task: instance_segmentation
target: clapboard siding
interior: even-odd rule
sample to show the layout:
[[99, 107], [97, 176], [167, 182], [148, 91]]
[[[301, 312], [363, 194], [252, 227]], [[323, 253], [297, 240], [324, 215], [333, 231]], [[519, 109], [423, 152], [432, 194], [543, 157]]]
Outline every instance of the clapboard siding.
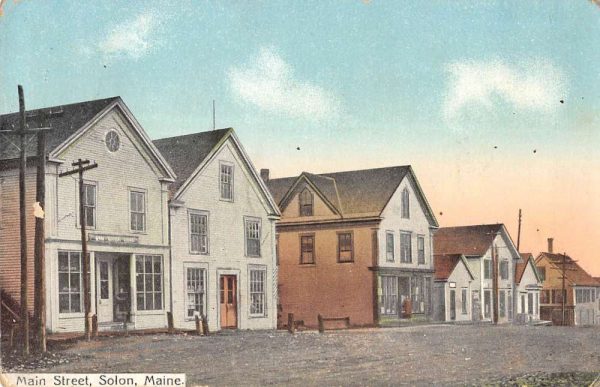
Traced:
[[[4, 289], [20, 303], [21, 272], [20, 261], [20, 223], [19, 200], [19, 183], [18, 170], [13, 169], [0, 172], [0, 260], [0, 288]], [[26, 202], [28, 203], [27, 214], [28, 269], [28, 282], [29, 286], [28, 301], [29, 310], [33, 312], [34, 272], [34, 243], [35, 221], [30, 204], [35, 203], [35, 168], [28, 168], [26, 176]]]

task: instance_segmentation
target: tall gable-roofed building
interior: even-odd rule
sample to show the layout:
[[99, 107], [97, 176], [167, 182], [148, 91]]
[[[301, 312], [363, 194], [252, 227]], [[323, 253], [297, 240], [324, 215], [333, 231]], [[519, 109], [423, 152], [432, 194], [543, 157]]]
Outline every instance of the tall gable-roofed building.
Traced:
[[288, 313], [294, 313], [294, 319], [303, 321], [306, 326], [316, 326], [319, 313], [326, 318], [349, 317], [351, 324], [360, 326], [392, 324], [411, 319], [430, 319], [432, 311], [431, 307], [433, 276], [432, 235], [439, 226], [413, 171], [409, 165], [385, 168], [318, 174], [304, 172], [298, 176], [270, 180], [268, 170], [263, 170], [262, 174], [283, 215], [277, 226], [279, 261], [279, 279], [281, 326], [286, 321]]

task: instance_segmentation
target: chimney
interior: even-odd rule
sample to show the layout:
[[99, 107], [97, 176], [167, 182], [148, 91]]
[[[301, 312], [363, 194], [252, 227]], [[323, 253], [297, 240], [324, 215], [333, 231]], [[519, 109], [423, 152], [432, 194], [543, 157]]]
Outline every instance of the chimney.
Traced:
[[547, 239], [548, 245], [548, 249], [547, 247], [548, 253], [553, 253], [553, 240], [555, 239], [551, 238], [549, 238]]
[[269, 169], [261, 169], [260, 172], [260, 176], [262, 180], [266, 183], [269, 181], [269, 173], [270, 173]]

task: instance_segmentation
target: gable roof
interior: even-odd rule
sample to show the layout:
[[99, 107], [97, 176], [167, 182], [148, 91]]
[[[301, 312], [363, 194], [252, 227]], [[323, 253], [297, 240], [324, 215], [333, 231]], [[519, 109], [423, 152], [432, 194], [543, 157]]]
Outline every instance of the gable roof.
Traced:
[[210, 159], [221, 147], [227, 140], [231, 140], [239, 153], [263, 195], [271, 211], [270, 215], [281, 216], [278, 207], [265, 184], [256, 171], [254, 166], [249, 158], [232, 128], [214, 130], [155, 140], [154, 144], [165, 157], [177, 175], [175, 182], [170, 186], [171, 200], [176, 199], [189, 185]]
[[600, 286], [600, 282], [593, 277], [577, 264], [571, 257], [567, 255], [544, 252], [541, 252], [535, 260], [536, 264], [545, 258], [550, 264], [552, 269], [557, 270], [562, 274], [563, 256], [565, 261], [565, 278], [571, 285], [578, 286]]
[[[47, 153], [50, 154], [62, 144], [70, 137], [103, 110], [116, 101], [121, 97], [112, 97], [108, 98], [31, 110], [26, 111], [27, 116], [26, 121], [26, 128], [37, 128], [42, 126], [42, 113], [59, 112], [63, 111], [57, 115], [50, 117], [46, 120], [46, 125], [53, 128], [51, 132], [46, 136], [47, 140]], [[2, 133], [0, 136], [0, 160], [7, 160], [19, 158], [19, 147], [18, 149], [19, 137], [15, 134]], [[6, 114], [0, 116], [0, 131], [5, 130], [19, 129], [19, 112]], [[26, 154], [28, 157], [36, 155], [37, 149], [37, 139], [35, 135], [28, 135], [26, 150]]]
[[515, 284], [520, 284], [524, 273], [528, 265], [530, 265], [538, 282], [542, 282], [540, 278], [534, 263], [534, 259], [532, 253], [521, 253], [522, 262], [517, 262], [515, 266]]
[[437, 227], [437, 221], [418, 183], [410, 166], [396, 166], [391, 167], [317, 174], [303, 172], [300, 176], [270, 179], [267, 184], [277, 204], [283, 209], [286, 205], [296, 185], [304, 178], [310, 181], [330, 203], [334, 206], [336, 211], [344, 217], [361, 216], [369, 215], [374, 216], [380, 215], [404, 178], [409, 176], [414, 183], [417, 194], [431, 225]]
[[230, 128], [216, 130], [154, 140], [154, 144], [165, 158], [177, 176], [176, 180], [169, 188], [173, 195], [184, 184], [202, 162], [211, 152], [225, 137], [232, 129]]
[[459, 262], [463, 264], [472, 280], [476, 279], [475, 278], [468, 265], [465, 258], [463, 254], [439, 254], [434, 256], [434, 263], [435, 275], [434, 273], [435, 280], [443, 281], [449, 278]]
[[434, 254], [462, 254], [466, 256], [483, 256], [490, 247], [497, 234], [503, 230], [503, 224], [492, 224], [488, 225], [479, 225], [452, 227], [445, 227], [438, 229], [434, 235]]

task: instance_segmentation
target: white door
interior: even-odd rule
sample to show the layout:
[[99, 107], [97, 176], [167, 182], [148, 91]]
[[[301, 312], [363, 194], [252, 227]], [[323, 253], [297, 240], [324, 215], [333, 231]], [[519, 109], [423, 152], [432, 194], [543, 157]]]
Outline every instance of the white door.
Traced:
[[99, 258], [98, 261], [97, 273], [98, 272], [97, 280], [98, 282], [97, 286], [98, 292], [97, 313], [98, 323], [107, 322], [113, 322], [113, 301], [112, 260]]

